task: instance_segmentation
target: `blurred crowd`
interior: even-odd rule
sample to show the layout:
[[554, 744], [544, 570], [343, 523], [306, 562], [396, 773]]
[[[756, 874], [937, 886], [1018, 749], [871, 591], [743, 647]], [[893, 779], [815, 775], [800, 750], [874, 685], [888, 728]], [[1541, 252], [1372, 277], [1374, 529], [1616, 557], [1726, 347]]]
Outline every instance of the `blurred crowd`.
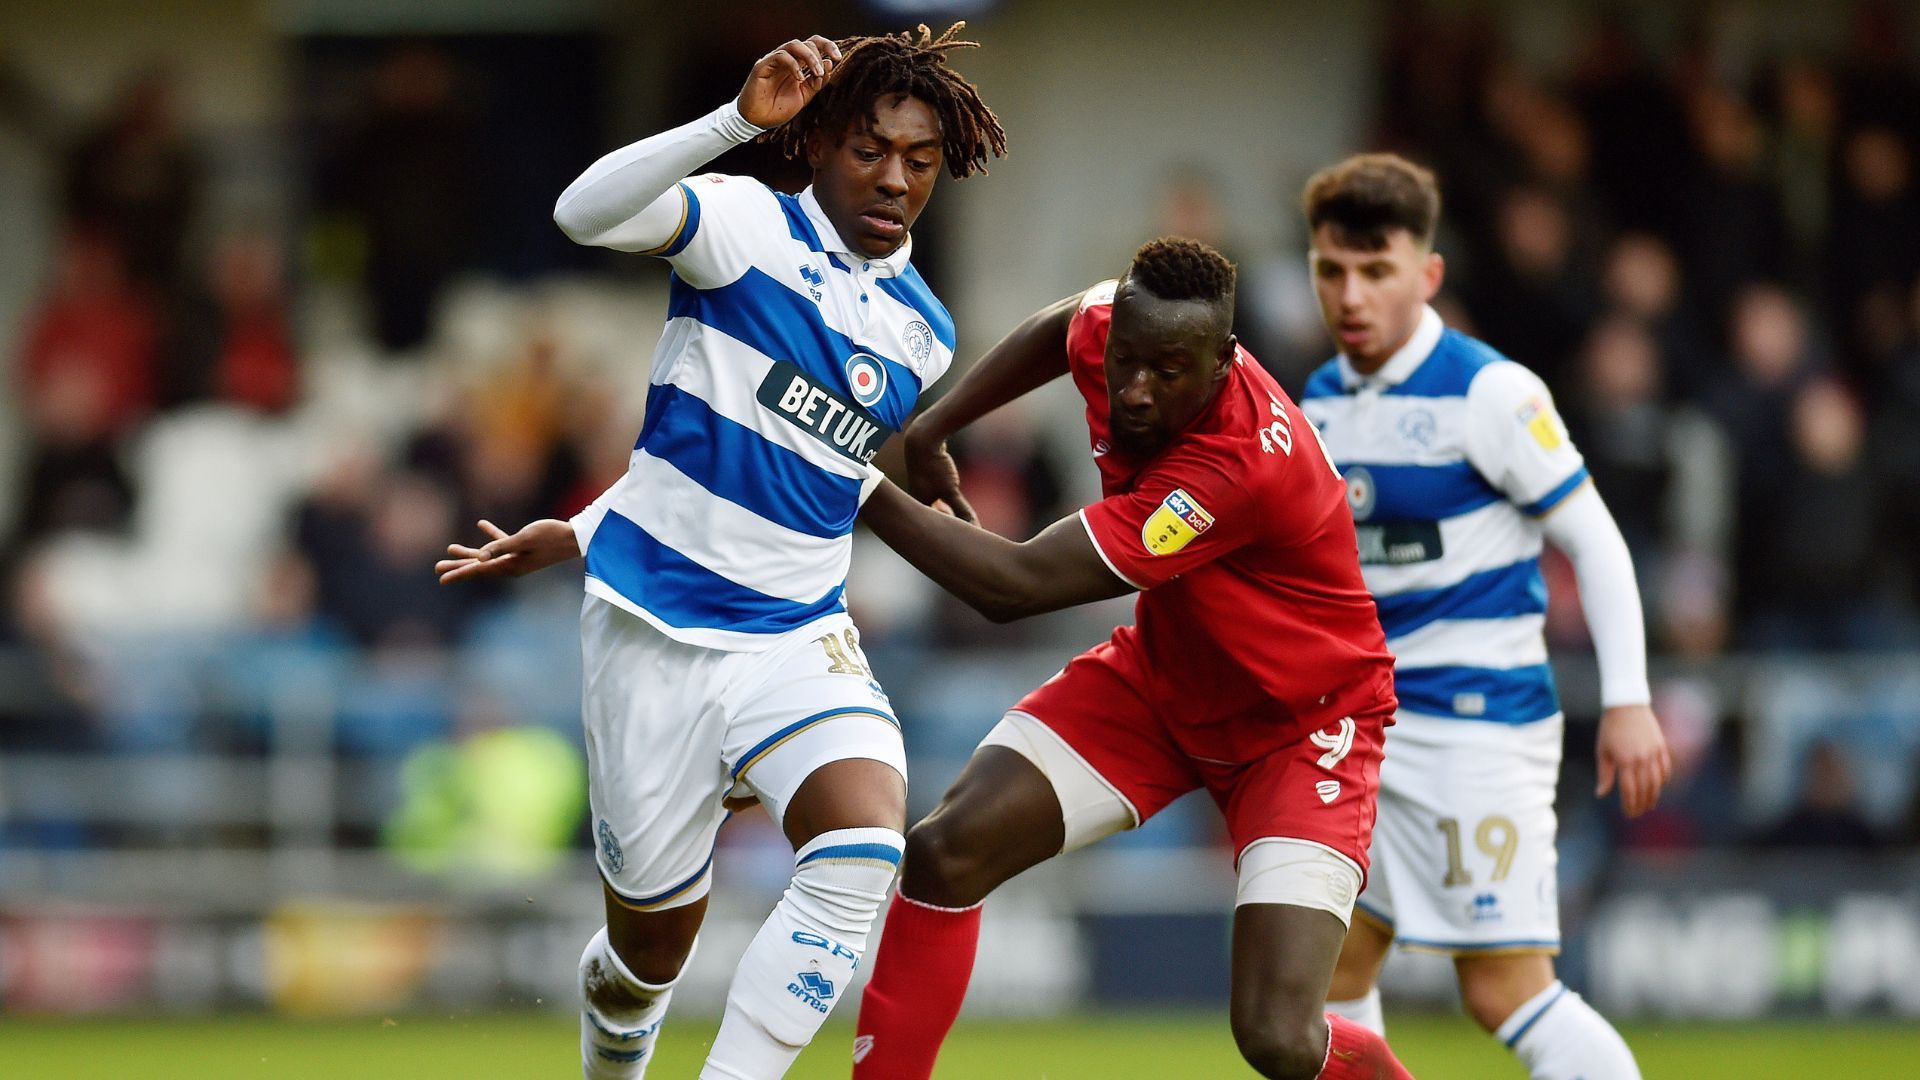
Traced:
[[[507, 587], [440, 589], [430, 564], [482, 516], [506, 526], [573, 512], [624, 469], [644, 380], [635, 359], [661, 318], [658, 297], [630, 281], [508, 290], [462, 281], [461, 177], [474, 161], [449, 58], [412, 45], [370, 68], [349, 112], [363, 118], [312, 165], [305, 218], [237, 223], [206, 214], [206, 166], [162, 73], [134, 79], [107, 114], [51, 146], [60, 163], [58, 236], [36, 301], [11, 349], [11, 377], [23, 425], [18, 505], [5, 517], [0, 750], [259, 750], [274, 740], [273, 699], [290, 687], [324, 690], [339, 753], [394, 757], [473, 732], [529, 723], [574, 732], [577, 689], [545, 674], [570, 670], [578, 582], [569, 575]], [[1395, 4], [1377, 68], [1379, 95], [1370, 141], [1433, 165], [1445, 195], [1443, 315], [1546, 377], [1636, 558], [1661, 677], [1657, 697], [1682, 767], [1664, 809], [1628, 827], [1586, 810], [1586, 736], [1569, 738], [1568, 832], [1606, 843], [1681, 848], [1740, 842], [1867, 849], [1914, 841], [1920, 722], [1908, 676], [1853, 667], [1776, 687], [1759, 675], [1728, 678], [1726, 656], [1894, 653], [1920, 639], [1920, 67], [1894, 5], [1863, 2], [1841, 50], [1734, 58], [1707, 28], [1655, 47], [1622, 21], [1601, 19], [1563, 71], [1530, 69], [1505, 48], [1493, 17]], [[960, 754], [1022, 685], [943, 677], [913, 661], [984, 644], [1030, 646], [1043, 667], [1091, 641], [1125, 606], [1029, 628], [992, 629], [862, 543], [852, 595], [877, 664], [924, 746]], [[1217, 210], [1210, 176], [1182, 166], [1170, 187], [1161, 226], [1213, 241], [1242, 262], [1242, 335], [1291, 389], [1328, 354], [1299, 252], [1242, 251]], [[1029, 415], [1010, 409], [956, 446], [973, 503], [990, 527], [1023, 536], [1069, 510], [1082, 464], [1055, 453]], [[1571, 655], [1585, 644], [1571, 573], [1554, 563], [1551, 635]], [[1761, 720], [1777, 739], [1744, 737]]]

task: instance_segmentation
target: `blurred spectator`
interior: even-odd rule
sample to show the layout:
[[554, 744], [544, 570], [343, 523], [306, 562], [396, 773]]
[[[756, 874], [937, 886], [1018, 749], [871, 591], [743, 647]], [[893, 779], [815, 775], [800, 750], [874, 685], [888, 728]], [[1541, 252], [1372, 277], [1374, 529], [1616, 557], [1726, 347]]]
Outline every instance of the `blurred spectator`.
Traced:
[[64, 237], [47, 294], [29, 320], [18, 377], [29, 435], [23, 501], [17, 520], [15, 543], [73, 528], [100, 530], [121, 527], [131, 511], [135, 493], [119, 457], [121, 440], [149, 411], [153, 402], [153, 370], [156, 315], [147, 293], [126, 279], [118, 252], [100, 232], [72, 231]]
[[1853, 5], [1848, 45], [1839, 65], [1846, 121], [1849, 127], [1887, 126], [1910, 141], [1920, 139], [1920, 78], [1916, 78], [1908, 52], [1912, 37], [1900, 4], [1892, 0], [1861, 0]]
[[299, 367], [287, 320], [283, 258], [277, 238], [262, 229], [231, 232], [216, 241], [203, 282], [183, 297], [175, 318], [161, 388], [161, 399], [170, 405], [216, 399], [268, 413], [282, 412], [292, 404], [298, 391]]
[[7, 570], [4, 582], [6, 603], [0, 606], [0, 734], [0, 752], [73, 751], [92, 749], [99, 745], [97, 677], [91, 665], [70, 638], [51, 596], [44, 565], [38, 557], [29, 555]]
[[1764, 647], [1819, 651], [1867, 649], [1893, 642], [1897, 638], [1882, 595], [1885, 561], [1879, 547], [1875, 478], [1864, 456], [1865, 424], [1861, 408], [1849, 392], [1831, 379], [1818, 379], [1801, 389], [1792, 402], [1788, 438], [1792, 458], [1784, 472], [1770, 482], [1764, 510], [1755, 510], [1756, 528], [1742, 536], [1751, 574], [1741, 582], [1744, 604], [1752, 617], [1753, 642]]
[[372, 307], [375, 337], [387, 350], [408, 351], [422, 345], [429, 335], [433, 307], [443, 287], [465, 264], [475, 223], [471, 178], [480, 153], [472, 119], [459, 94], [459, 72], [444, 51], [424, 43], [397, 48], [374, 72], [364, 124], [348, 138], [333, 175], [334, 200], [357, 215], [366, 238], [366, 292]]
[[1843, 749], [1832, 741], [1822, 741], [1813, 747], [1803, 767], [1804, 778], [1798, 802], [1788, 815], [1756, 839], [1762, 846], [1862, 851], [1877, 849], [1882, 841], [1861, 815], [1857, 802], [1857, 786], [1854, 771]]
[[1903, 289], [1920, 273], [1920, 202], [1914, 186], [1911, 152], [1907, 143], [1889, 128], [1870, 128], [1851, 135], [1843, 147], [1841, 185], [1835, 207], [1828, 276], [1838, 325], [1852, 329], [1858, 325], [1860, 304], [1880, 287]]
[[1644, 229], [1670, 236], [1685, 221], [1684, 190], [1672, 181], [1685, 174], [1690, 157], [1687, 118], [1672, 85], [1635, 38], [1624, 12], [1616, 9], [1602, 16], [1593, 35], [1584, 42], [1574, 68], [1573, 97], [1585, 116], [1592, 140], [1593, 180], [1596, 192], [1612, 219], [1625, 229]]
[[1743, 587], [1759, 573], [1754, 538], [1766, 535], [1774, 527], [1775, 489], [1790, 468], [1788, 413], [1796, 387], [1816, 368], [1810, 329], [1796, 300], [1777, 285], [1749, 285], [1733, 302], [1727, 334], [1734, 368], [1709, 395], [1709, 410], [1727, 433], [1735, 460], [1736, 579], [1742, 591], [1741, 607], [1748, 609]]
[[1672, 248], [1665, 241], [1647, 232], [1631, 232], [1621, 235], [1607, 251], [1602, 268], [1602, 291], [1605, 304], [1613, 311], [1629, 317], [1642, 324], [1653, 337], [1664, 363], [1667, 397], [1694, 400], [1716, 379], [1719, 365], [1692, 308], [1685, 305], [1678, 262]]
[[30, 416], [50, 409], [61, 413], [70, 434], [82, 440], [112, 438], [126, 433], [149, 413], [154, 401], [154, 368], [158, 317], [151, 292], [128, 277], [123, 256], [104, 232], [75, 229], [64, 235], [46, 295], [29, 319], [23, 354], [23, 390]]
[[[1774, 145], [1774, 167], [1781, 198], [1782, 219], [1792, 250], [1794, 264], [1818, 273], [1827, 242], [1831, 200], [1831, 175], [1839, 131], [1839, 99], [1831, 73], [1806, 56], [1793, 56], [1780, 63], [1773, 76], [1772, 95], [1779, 126]], [[1795, 280], [1801, 287], [1813, 287], [1815, 279], [1803, 276]]]
[[66, 184], [67, 218], [76, 225], [100, 231], [123, 253], [130, 276], [155, 290], [169, 290], [180, 276], [185, 240], [201, 200], [204, 171], [195, 147], [177, 125], [173, 76], [156, 69], [136, 76], [125, 86], [100, 126], [83, 138], [69, 158]]
[[1564, 204], [1544, 188], [1522, 186], [1509, 191], [1500, 206], [1496, 228], [1500, 257], [1472, 282], [1465, 297], [1481, 329], [1493, 346], [1541, 375], [1557, 393], [1563, 391], [1565, 371], [1594, 312], [1594, 292], [1576, 258], [1574, 225]]
[[455, 532], [454, 503], [447, 490], [419, 473], [385, 473], [362, 458], [339, 465], [322, 488], [299, 510], [298, 525], [302, 549], [313, 561], [319, 579], [320, 608], [362, 645], [417, 648], [450, 644], [465, 620], [473, 590], [440, 589], [431, 567]]
[[1694, 170], [1675, 181], [1693, 186], [1685, 198], [1688, 211], [1683, 228], [1676, 232], [1691, 294], [1705, 311], [1722, 311], [1738, 286], [1755, 277], [1777, 278], [1784, 264], [1783, 212], [1765, 161], [1765, 134], [1751, 108], [1740, 97], [1721, 86], [1711, 85], [1694, 92], [1688, 105], [1696, 149]]

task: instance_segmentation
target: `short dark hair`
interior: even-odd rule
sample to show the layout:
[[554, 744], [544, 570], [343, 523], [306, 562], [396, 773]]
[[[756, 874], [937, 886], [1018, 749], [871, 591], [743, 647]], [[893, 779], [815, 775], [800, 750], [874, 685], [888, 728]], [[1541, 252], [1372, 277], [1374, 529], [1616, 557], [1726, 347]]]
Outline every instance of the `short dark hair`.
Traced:
[[966, 22], [957, 22], [936, 39], [925, 24], [918, 25], [918, 38], [909, 33], [847, 38], [837, 42], [843, 55], [821, 90], [786, 124], [759, 137], [777, 143], [789, 158], [804, 157], [809, 139], [817, 132], [837, 142], [852, 124], [871, 125], [880, 99], [920, 98], [934, 109], [940, 121], [943, 154], [948, 171], [958, 180], [976, 172], [985, 174], [988, 156], [1006, 156], [1006, 135], [996, 115], [983, 101], [976, 87], [946, 63], [951, 50], [979, 47], [978, 43], [956, 38]]
[[1144, 244], [1136, 252], [1127, 273], [1128, 282], [1164, 300], [1194, 300], [1217, 304], [1224, 303], [1229, 314], [1232, 309], [1236, 283], [1236, 269], [1230, 260], [1207, 244], [1187, 238], [1163, 237]]
[[1405, 228], [1417, 245], [1430, 245], [1439, 219], [1442, 201], [1433, 172], [1394, 153], [1370, 153], [1352, 156], [1313, 175], [1304, 188], [1302, 204], [1311, 232], [1330, 225], [1341, 245], [1374, 252], [1387, 246], [1391, 231]]

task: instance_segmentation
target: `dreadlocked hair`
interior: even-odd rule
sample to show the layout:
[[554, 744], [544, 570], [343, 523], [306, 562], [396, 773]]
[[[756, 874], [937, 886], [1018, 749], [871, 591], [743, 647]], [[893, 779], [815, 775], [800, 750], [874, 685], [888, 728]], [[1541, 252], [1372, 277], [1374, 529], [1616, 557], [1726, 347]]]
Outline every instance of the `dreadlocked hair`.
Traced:
[[1186, 238], [1165, 237], [1147, 242], [1137, 250], [1128, 271], [1128, 281], [1164, 300], [1196, 300], [1211, 303], [1232, 303], [1236, 280], [1236, 268], [1226, 257], [1207, 244]]
[[918, 25], [918, 37], [911, 33], [853, 37], [838, 41], [843, 57], [830, 73], [825, 86], [786, 124], [759, 137], [775, 141], [789, 158], [804, 157], [809, 139], [817, 133], [837, 142], [852, 123], [873, 124], [880, 99], [919, 98], [933, 107], [941, 124], [943, 154], [949, 173], [957, 179], [986, 171], [988, 156], [1006, 156], [1006, 135], [996, 115], [983, 101], [976, 87], [947, 64], [947, 54], [953, 50], [979, 47], [978, 43], [955, 38], [966, 22], [957, 22], [936, 39], [925, 24]]

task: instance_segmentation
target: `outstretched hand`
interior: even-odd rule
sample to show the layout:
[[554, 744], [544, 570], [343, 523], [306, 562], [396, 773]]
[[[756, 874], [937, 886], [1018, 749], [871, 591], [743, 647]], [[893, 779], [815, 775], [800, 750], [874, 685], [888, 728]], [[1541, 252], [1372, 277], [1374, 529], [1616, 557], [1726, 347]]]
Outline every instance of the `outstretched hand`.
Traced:
[[476, 548], [456, 543], [448, 546], [449, 558], [436, 562], [435, 569], [442, 585], [462, 581], [521, 576], [578, 557], [581, 552], [571, 523], [555, 519], [542, 519], [529, 524], [510, 535], [489, 521], [482, 520], [477, 524], [491, 539], [483, 546]]
[[828, 76], [842, 58], [841, 50], [833, 40], [815, 34], [805, 41], [791, 40], [762, 57], [753, 67], [739, 95], [737, 105], [743, 118], [760, 128], [774, 128], [792, 119], [825, 84]]
[[978, 524], [977, 516], [961, 492], [958, 470], [944, 440], [933, 442], [913, 438], [910, 431], [904, 446], [908, 493], [921, 502], [943, 510], [970, 524]]
[[1654, 807], [1671, 774], [1672, 760], [1668, 745], [1651, 708], [1645, 705], [1624, 705], [1605, 709], [1600, 722], [1596, 750], [1598, 773], [1597, 796], [1604, 797], [1618, 780], [1622, 808], [1628, 817], [1636, 817]]

